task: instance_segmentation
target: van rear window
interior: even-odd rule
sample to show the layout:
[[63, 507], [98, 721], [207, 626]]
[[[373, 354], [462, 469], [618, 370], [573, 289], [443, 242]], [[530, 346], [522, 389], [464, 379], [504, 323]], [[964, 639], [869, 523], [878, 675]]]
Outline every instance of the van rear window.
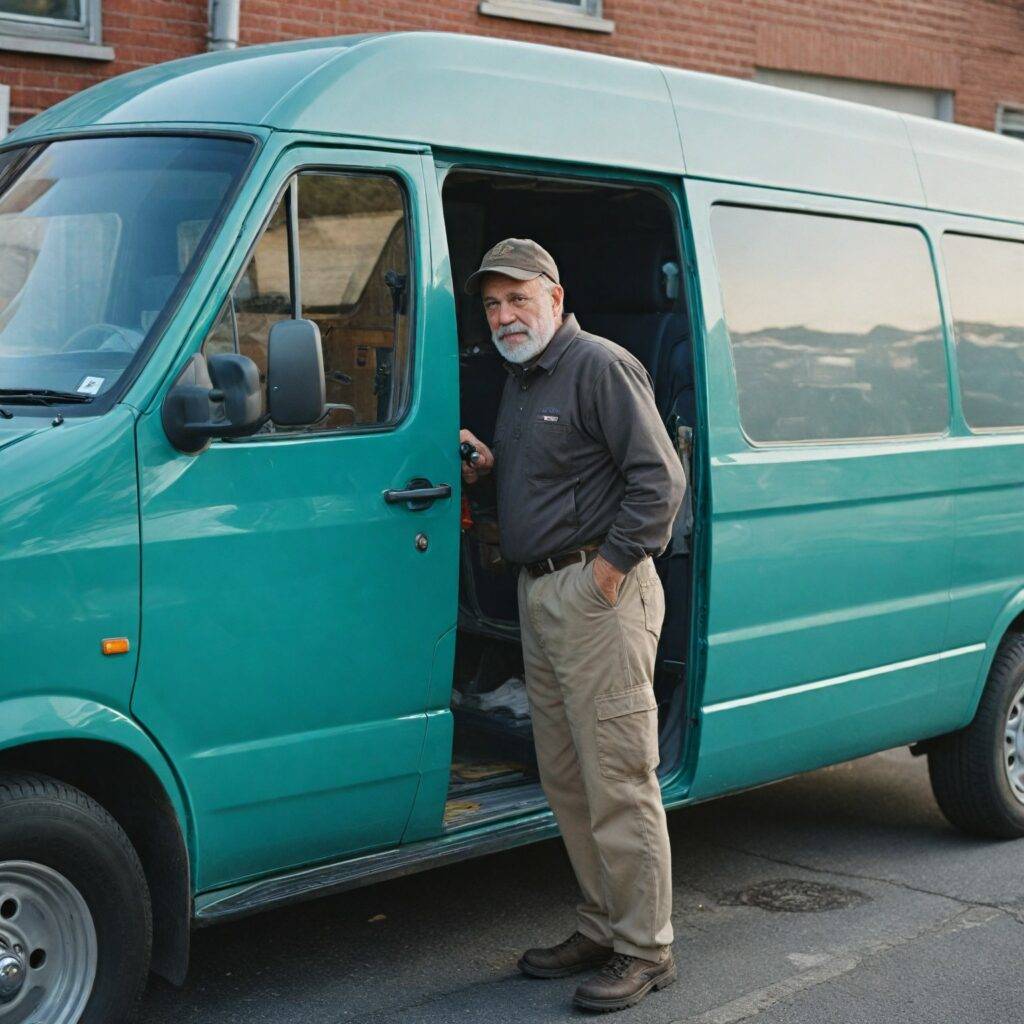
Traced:
[[965, 420], [975, 430], [1024, 426], [1024, 243], [946, 233], [942, 243], [957, 349], [958, 372]]
[[745, 434], [754, 444], [882, 438], [942, 433], [949, 422], [947, 366], [937, 289], [928, 246], [919, 230], [899, 225], [719, 204], [712, 210], [712, 227], [726, 320], [736, 376], [740, 418]]

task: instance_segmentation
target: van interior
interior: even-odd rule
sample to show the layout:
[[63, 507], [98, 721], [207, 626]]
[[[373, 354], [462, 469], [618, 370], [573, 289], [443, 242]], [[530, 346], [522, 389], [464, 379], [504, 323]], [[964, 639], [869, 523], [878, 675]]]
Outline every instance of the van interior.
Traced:
[[[489, 247], [505, 237], [530, 237], [541, 243], [555, 258], [565, 292], [565, 311], [575, 313], [583, 329], [615, 341], [635, 354], [651, 373], [659, 409], [686, 462], [695, 422], [692, 347], [675, 213], [667, 197], [655, 188], [482, 170], [455, 169], [445, 178], [442, 197], [455, 289], [460, 365], [461, 423], [487, 444], [492, 440], [498, 406], [507, 371], [494, 347], [478, 295], [465, 295], [461, 286]], [[500, 559], [494, 501], [486, 488], [466, 488], [461, 541], [459, 615], [451, 708], [455, 722], [453, 756], [445, 815], [445, 830], [459, 829], [546, 806], [538, 775], [520, 650], [515, 572]], [[686, 665], [690, 628], [691, 556], [685, 524], [693, 519], [681, 512], [671, 545], [655, 562], [666, 592], [666, 612], [654, 684], [659, 705], [660, 774], [676, 766], [683, 751], [686, 719]]]

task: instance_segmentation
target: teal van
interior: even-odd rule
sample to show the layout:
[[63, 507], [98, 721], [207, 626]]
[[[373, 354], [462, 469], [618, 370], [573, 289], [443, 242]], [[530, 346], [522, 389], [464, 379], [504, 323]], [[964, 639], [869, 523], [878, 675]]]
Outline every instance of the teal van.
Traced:
[[151, 969], [174, 982], [185, 976], [192, 928], [555, 835], [536, 775], [529, 721], [514, 704], [520, 675], [514, 577], [495, 551], [493, 510], [460, 492], [459, 426], [489, 440], [503, 376], [480, 309], [459, 285], [495, 238], [531, 235], [553, 252], [582, 326], [624, 344], [648, 366], [666, 427], [690, 468], [691, 489], [670, 549], [657, 561], [669, 602], [657, 669], [663, 798], [673, 808], [905, 743], [926, 756], [939, 806], [956, 827], [1007, 839], [1024, 831], [1024, 148], [994, 135], [747, 83], [553, 48], [417, 32], [308, 41], [206, 55], [132, 73], [84, 92], [23, 125], [0, 147], [0, 1018], [7, 1024], [125, 1022]]

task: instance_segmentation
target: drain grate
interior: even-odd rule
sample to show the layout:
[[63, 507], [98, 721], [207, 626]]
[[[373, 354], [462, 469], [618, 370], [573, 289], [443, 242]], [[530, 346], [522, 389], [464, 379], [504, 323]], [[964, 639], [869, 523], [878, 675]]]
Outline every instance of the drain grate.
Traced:
[[824, 883], [794, 879], [777, 879], [758, 883], [740, 891], [725, 894], [718, 901], [723, 904], [751, 906], [774, 912], [821, 912], [846, 908], [867, 902], [870, 898], [861, 892]]

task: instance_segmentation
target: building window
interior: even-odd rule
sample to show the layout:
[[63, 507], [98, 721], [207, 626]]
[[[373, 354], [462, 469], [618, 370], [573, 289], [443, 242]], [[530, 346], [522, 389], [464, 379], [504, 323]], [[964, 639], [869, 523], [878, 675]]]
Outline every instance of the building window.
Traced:
[[0, 0], [0, 49], [109, 60], [113, 58], [113, 50], [102, 45], [101, 16], [101, 0]]
[[603, 17], [602, 0], [480, 0], [478, 10], [485, 15], [523, 20], [593, 31], [611, 33], [614, 29], [614, 22]]
[[1024, 108], [1000, 105], [997, 112], [996, 131], [1002, 134], [1024, 140]]
[[757, 82], [907, 113], [948, 121], [953, 121], [953, 93], [945, 90], [785, 71], [757, 68], [753, 78]]

